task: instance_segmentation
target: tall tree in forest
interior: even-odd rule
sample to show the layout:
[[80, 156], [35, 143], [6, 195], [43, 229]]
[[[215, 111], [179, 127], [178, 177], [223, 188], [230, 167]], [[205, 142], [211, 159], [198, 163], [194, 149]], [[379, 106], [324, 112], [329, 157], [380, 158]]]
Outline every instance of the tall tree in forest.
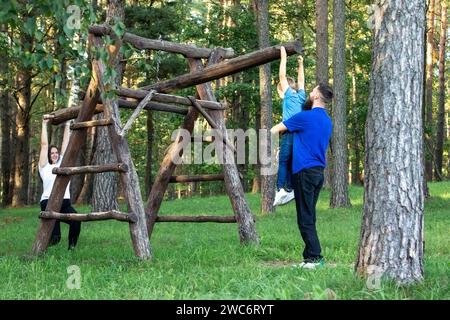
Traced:
[[[118, 191], [118, 175], [113, 172], [108, 172], [95, 175], [94, 180], [94, 186], [92, 198], [92, 203], [93, 211], [108, 211], [114, 209], [118, 209], [117, 197]], [[96, 129], [95, 148], [94, 160], [95, 164], [113, 163], [117, 162], [116, 156], [113, 152], [109, 137], [108, 130], [106, 127], [99, 127]], [[125, 13], [125, 0], [109, 0], [106, 16], [106, 23], [112, 25], [124, 21]], [[120, 86], [122, 79], [122, 70], [119, 68], [116, 80], [118, 85]], [[104, 115], [99, 115], [100, 120]], [[120, 61], [121, 57], [117, 59]]]
[[36, 17], [33, 16], [34, 10], [27, 13], [23, 9], [23, 19], [25, 28], [19, 28], [19, 41], [20, 49], [23, 54], [20, 60], [16, 77], [16, 82], [17, 90], [14, 95], [17, 103], [16, 128], [17, 136], [15, 146], [16, 148], [14, 161], [16, 164], [14, 175], [14, 191], [12, 201], [12, 206], [19, 206], [27, 204], [29, 177], [29, 170], [30, 156], [29, 152], [30, 146], [30, 122], [32, 103], [31, 96], [32, 70], [33, 64], [31, 58], [33, 49], [34, 37], [34, 30], [36, 27]]
[[434, 44], [435, 26], [435, 0], [429, 0], [428, 5], [428, 12], [427, 23], [428, 31], [426, 37], [427, 41], [426, 48], [426, 70], [425, 93], [425, 129], [424, 134], [425, 132], [425, 175], [426, 181], [432, 181], [433, 165], [433, 146], [432, 142], [433, 130], [432, 131], [433, 123], [433, 82], [435, 46]]
[[[316, 83], [322, 83], [329, 84], [328, 45], [328, 0], [316, 0]], [[332, 151], [333, 145], [331, 141], [330, 147], [327, 152], [327, 159], [328, 165], [325, 169], [324, 174], [324, 187], [326, 188], [331, 185], [331, 175], [330, 169], [332, 165]], [[332, 112], [330, 109], [330, 116]]]
[[316, 0], [316, 83], [323, 83], [328, 84], [329, 80], [328, 51], [328, 0]]
[[[273, 123], [272, 118], [272, 108], [271, 75], [270, 63], [259, 66], [261, 110], [261, 129], [271, 130], [270, 129]], [[269, 47], [269, 0], [256, 0], [255, 5], [257, 16], [258, 41], [260, 49]], [[271, 171], [269, 170], [262, 170], [261, 179], [261, 213], [269, 213], [275, 211], [273, 206], [275, 191], [275, 182], [274, 175], [268, 175], [266, 171]], [[268, 134], [267, 151], [263, 154], [270, 155], [271, 150], [270, 134]], [[271, 166], [271, 163], [266, 164], [262, 163], [261, 166]]]
[[394, 1], [377, 1], [378, 9], [375, 13], [374, 37], [370, 86], [369, 107], [366, 125], [366, 139], [364, 211], [362, 222], [359, 249], [355, 268], [357, 272], [363, 275], [376, 278], [384, 277], [392, 279], [400, 284], [423, 280], [423, 213], [424, 207], [422, 153], [422, 120], [423, 60], [425, 5], [423, 0], [411, 0], [406, 2]]
[[444, 133], [445, 125], [445, 98], [446, 94], [445, 77], [445, 54], [447, 35], [447, 4], [446, 0], [441, 0], [441, 20], [440, 31], [439, 54], [439, 96], [437, 120], [436, 145], [435, 152], [435, 180], [442, 180], [443, 155], [443, 151], [445, 132]]
[[153, 113], [150, 109], [147, 112], [147, 117], [146, 121], [147, 127], [147, 154], [146, 159], [145, 182], [145, 195], [148, 199], [152, 186], [153, 182], [152, 170], [153, 156], [153, 152], [155, 151], [153, 147], [155, 130], [154, 131]]
[[[11, 106], [9, 96], [7, 78], [9, 74], [9, 59], [8, 55], [9, 53], [7, 49], [8, 45], [6, 37], [1, 36], [0, 41], [0, 106], [1, 148], [1, 161], [0, 165], [1, 169], [0, 180], [1, 188], [0, 192], [1, 196], [1, 205], [4, 206], [8, 205], [8, 198], [10, 182], [10, 169], [11, 165], [10, 144], [11, 146], [10, 137], [11, 124], [10, 111]], [[0, 25], [1, 35], [7, 35], [7, 25], [5, 24]]]
[[344, 0], [334, 0], [334, 12], [333, 19], [334, 23], [333, 74], [334, 78], [333, 125], [332, 144], [334, 147], [332, 156], [333, 158], [331, 169], [331, 188], [330, 207], [347, 207], [351, 206], [350, 200], [348, 194], [348, 162], [347, 139], [346, 133], [347, 127], [346, 112], [346, 99], [345, 44], [345, 9]]

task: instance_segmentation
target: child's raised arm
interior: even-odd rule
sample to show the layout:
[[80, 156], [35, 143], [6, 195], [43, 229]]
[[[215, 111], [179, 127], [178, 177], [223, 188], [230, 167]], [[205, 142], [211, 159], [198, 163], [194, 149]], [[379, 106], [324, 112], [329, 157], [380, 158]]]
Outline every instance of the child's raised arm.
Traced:
[[304, 71], [303, 62], [303, 58], [300, 54], [298, 57], [297, 55], [298, 67], [298, 74], [297, 89], [300, 90], [305, 90], [305, 84]]

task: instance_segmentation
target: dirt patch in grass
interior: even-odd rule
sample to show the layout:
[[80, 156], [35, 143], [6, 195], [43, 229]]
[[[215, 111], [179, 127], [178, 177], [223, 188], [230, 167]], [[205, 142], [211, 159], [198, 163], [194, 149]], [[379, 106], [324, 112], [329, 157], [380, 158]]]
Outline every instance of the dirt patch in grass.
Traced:
[[1, 218], [0, 222], [0, 226], [6, 225], [14, 223], [18, 223], [22, 221], [23, 221], [23, 219], [22, 217], [12, 216], [8, 216]]
[[284, 260], [274, 260], [270, 261], [263, 261], [262, 264], [263, 266], [268, 267], [291, 267], [295, 265], [300, 263], [300, 261]]
[[[275, 260], [271, 261], [263, 261], [262, 264], [263, 266], [268, 267], [294, 267], [300, 264], [301, 262], [302, 261], [282, 260]], [[329, 267], [333, 268], [337, 267], [337, 264], [332, 262], [326, 262], [325, 265], [325, 267]]]

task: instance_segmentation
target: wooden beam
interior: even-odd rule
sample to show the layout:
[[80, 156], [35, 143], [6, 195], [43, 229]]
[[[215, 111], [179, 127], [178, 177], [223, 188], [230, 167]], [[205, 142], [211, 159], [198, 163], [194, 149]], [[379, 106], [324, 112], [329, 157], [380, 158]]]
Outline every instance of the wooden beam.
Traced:
[[[212, 80], [219, 79], [232, 74], [257, 66], [268, 63], [280, 58], [280, 45], [270, 47], [266, 48], [222, 62], [208, 66], [202, 70], [195, 71], [176, 77], [175, 78], [139, 88], [143, 90], [156, 90], [157, 92], [166, 93], [176, 90], [208, 82]], [[296, 41], [282, 44], [286, 49], [287, 55], [293, 55], [302, 51], [300, 43], [301, 42]]]
[[[255, 219], [245, 198], [244, 192], [236, 165], [234, 161], [234, 155], [224, 147], [225, 163], [223, 166], [225, 182], [225, 186], [231, 203], [233, 208], [233, 211], [238, 223], [238, 228], [240, 240], [242, 244], [255, 243], [259, 243], [259, 238], [256, 231]], [[210, 82], [205, 84], [197, 85], [196, 87], [199, 97], [204, 100], [216, 101], [214, 93]], [[208, 111], [214, 121], [223, 131], [226, 136], [226, 127], [223, 112], [219, 111]], [[189, 59], [189, 63], [191, 71], [200, 72], [205, 69], [200, 59]], [[209, 67], [221, 64], [217, 62], [220, 56], [213, 53], [209, 61]]]
[[[188, 98], [172, 95], [159, 93], [155, 93], [152, 98], [152, 101], [156, 101], [166, 103], [171, 103], [189, 106], [191, 106], [191, 102]], [[118, 91], [118, 95], [120, 96], [137, 99], [143, 99], [147, 95], [149, 91], [145, 90], [125, 88], [126, 87], [121, 87]], [[227, 108], [220, 103], [211, 101], [203, 100], [196, 100], [202, 107], [206, 109], [217, 110], [224, 110]]]
[[69, 167], [65, 167], [53, 168], [52, 173], [63, 176], [91, 173], [114, 172], [128, 172], [128, 165], [121, 163], [114, 163], [116, 164], [93, 165], [89, 166]]
[[[51, 113], [52, 117], [49, 122], [53, 125], [58, 125], [66, 121], [77, 118], [78, 114], [80, 111], [81, 107], [71, 107], [58, 110]], [[181, 114], [186, 115], [189, 109], [181, 107], [150, 101], [143, 109]], [[126, 109], [136, 109], [138, 102], [123, 99], [119, 99], [119, 107]], [[103, 112], [103, 104], [97, 104], [94, 113], [97, 114]]]
[[161, 215], [156, 217], [156, 222], [187, 222], [202, 223], [206, 222], [225, 223], [236, 223], [236, 218], [233, 216], [173, 216]]
[[[69, 120], [77, 118], [82, 107], [78, 107], [73, 107], [65, 108], [55, 111], [49, 114], [53, 117], [49, 121], [50, 124], [54, 125], [58, 125]], [[103, 106], [100, 104], [98, 104], [94, 107], [93, 114], [97, 114], [103, 112]], [[82, 102], [83, 106], [84, 104], [84, 99]], [[89, 121], [92, 119], [89, 119], [85, 121]]]
[[198, 182], [213, 181], [223, 181], [224, 179], [224, 174], [208, 174], [206, 175], [183, 175], [171, 176], [168, 182], [175, 183]]
[[113, 219], [120, 221], [129, 222], [135, 223], [137, 219], [135, 215], [131, 213], [125, 213], [114, 210], [104, 212], [96, 212], [85, 214], [77, 213], [79, 214], [72, 214], [62, 213], [51, 211], [42, 211], [39, 217], [45, 219], [54, 219], [70, 221], [93, 221]]
[[[135, 47], [142, 50], [144, 49], [149, 50], [159, 50], [168, 52], [181, 54], [186, 57], [199, 58], [208, 58], [213, 50], [208, 48], [199, 48], [193, 45], [180, 44], [163, 40], [157, 40], [145, 38], [125, 31], [122, 41], [132, 44]], [[89, 27], [89, 32], [98, 36], [111, 35], [111, 27], [104, 25], [93, 25]], [[234, 50], [231, 48], [222, 48], [225, 59], [234, 57]]]
[[118, 134], [122, 137], [124, 137], [134, 121], [139, 115], [140, 112], [151, 99], [155, 91], [151, 90], [150, 90], [148, 94], [141, 100], [131, 116], [123, 127], [120, 133]]
[[[174, 113], [178, 114], [185, 115], [188, 113], [188, 109], [183, 107], [178, 107], [178, 106], [160, 103], [158, 102], [151, 101], [146, 104], [144, 108], [145, 110], [149, 110], [165, 112]], [[138, 103], [137, 101], [133, 101], [121, 99], [119, 99], [119, 106], [120, 108], [129, 109], [136, 109]]]
[[98, 126], [105, 126], [110, 125], [112, 124], [111, 119], [101, 119], [99, 120], [94, 120], [76, 123], [71, 124], [70, 129], [72, 130], [76, 130], [88, 128]]

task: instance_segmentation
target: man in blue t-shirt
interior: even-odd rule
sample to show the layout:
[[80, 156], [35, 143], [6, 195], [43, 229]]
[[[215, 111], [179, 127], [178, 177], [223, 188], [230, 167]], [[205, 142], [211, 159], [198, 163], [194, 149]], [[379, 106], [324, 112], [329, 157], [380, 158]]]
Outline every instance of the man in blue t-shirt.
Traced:
[[[294, 79], [286, 75], [287, 54], [284, 46], [280, 46], [280, 57], [279, 80], [277, 87], [278, 94], [282, 100], [282, 121], [286, 121], [297, 113], [302, 111], [303, 105], [306, 99], [306, 94], [304, 88], [304, 77], [303, 58], [300, 56], [297, 57], [298, 65], [298, 74], [297, 85]], [[294, 199], [294, 193], [292, 189], [291, 175], [292, 159], [293, 133], [286, 131], [281, 137], [279, 153], [279, 162], [277, 182], [277, 190], [274, 201], [274, 206], [285, 204]]]
[[289, 131], [294, 133], [293, 142], [292, 182], [295, 196], [297, 215], [297, 220], [301, 235], [305, 244], [305, 248], [303, 254], [304, 261], [299, 265], [303, 268], [314, 268], [323, 263], [320, 244], [316, 229], [316, 205], [321, 188], [324, 180], [323, 171], [326, 165], [326, 152], [332, 132], [332, 122], [326, 111], [326, 105], [331, 102], [333, 95], [332, 88], [324, 84], [319, 84], [311, 93], [312, 107], [311, 111], [297, 113], [289, 119], [280, 123], [271, 129], [272, 134]]

